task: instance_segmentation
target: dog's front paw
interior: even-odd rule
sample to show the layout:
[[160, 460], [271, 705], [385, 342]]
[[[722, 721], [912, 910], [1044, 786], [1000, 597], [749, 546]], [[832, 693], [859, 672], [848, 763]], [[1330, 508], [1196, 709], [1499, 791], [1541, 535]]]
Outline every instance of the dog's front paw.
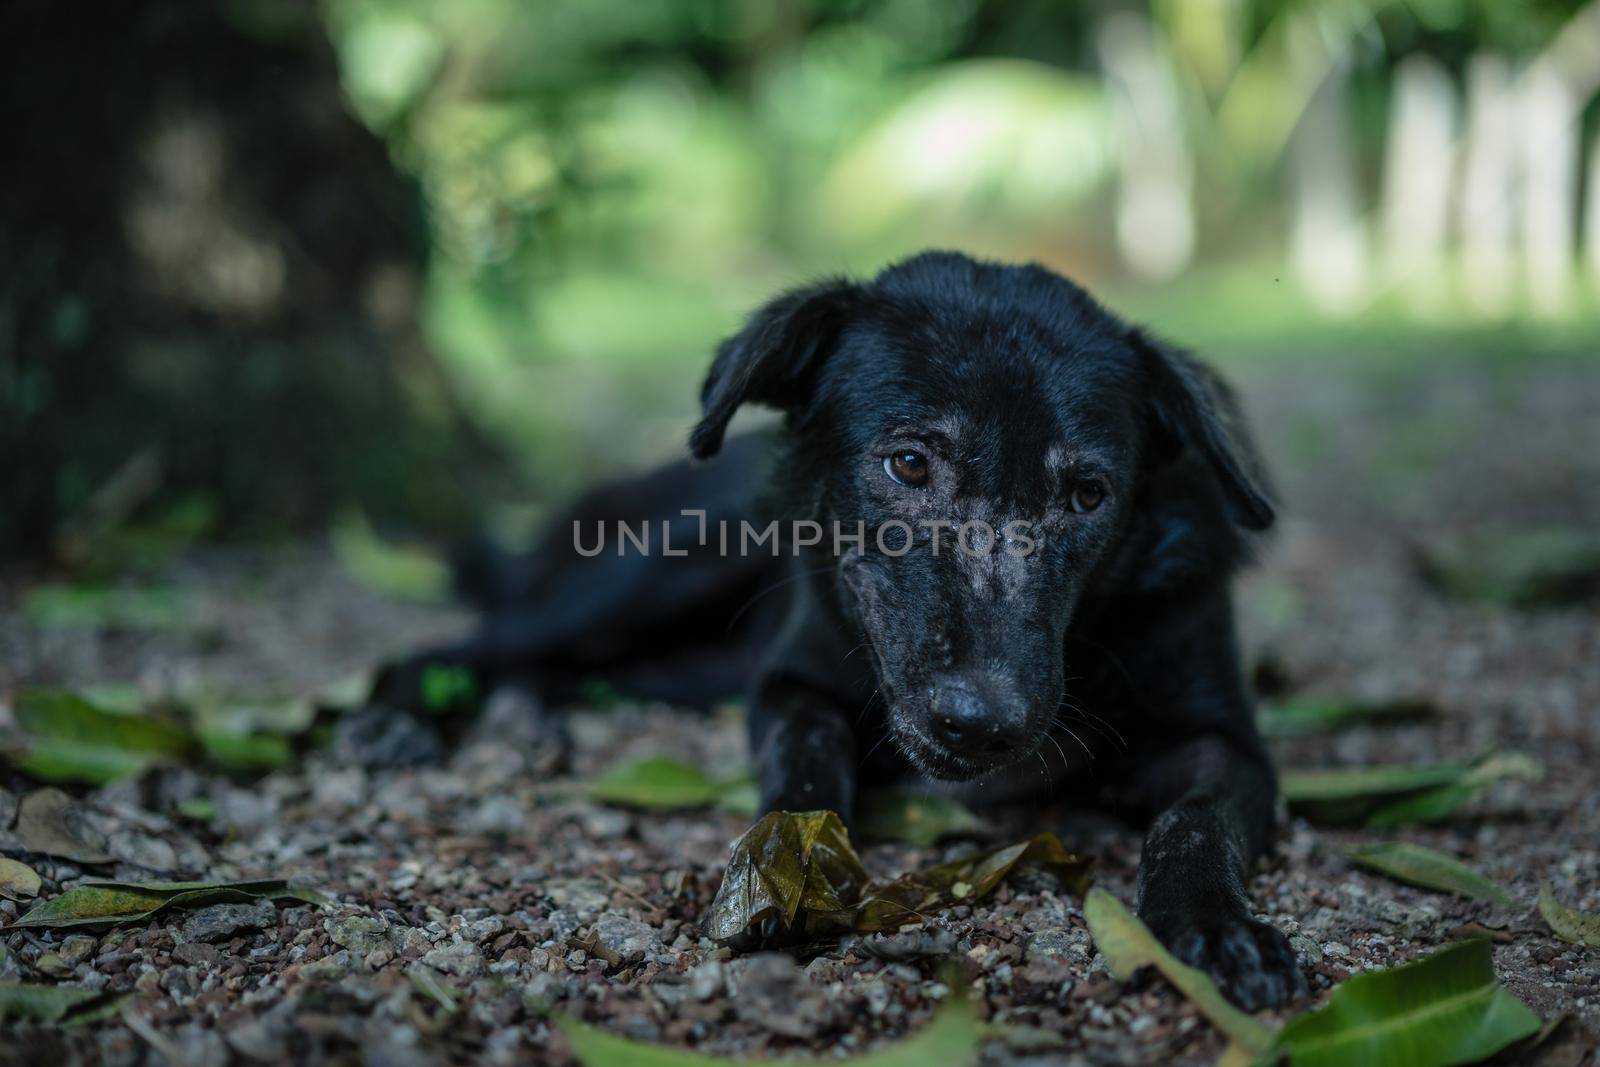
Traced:
[[800, 932], [784, 923], [783, 919], [776, 915], [769, 915], [735, 935], [722, 941], [721, 944], [737, 953], [743, 954], [792, 948], [805, 940]]
[[1308, 984], [1285, 935], [1273, 927], [1243, 914], [1202, 915], [1169, 913], [1144, 919], [1155, 935], [1178, 959], [1210, 974], [1226, 997], [1245, 1010], [1254, 1011], [1283, 1004], [1308, 994]]

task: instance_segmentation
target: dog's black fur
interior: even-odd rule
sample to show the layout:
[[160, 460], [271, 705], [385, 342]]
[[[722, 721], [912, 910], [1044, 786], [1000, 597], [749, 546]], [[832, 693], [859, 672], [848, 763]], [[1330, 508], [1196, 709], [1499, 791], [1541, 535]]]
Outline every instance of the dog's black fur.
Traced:
[[[835, 809], [849, 819], [860, 783], [918, 774], [965, 781], [976, 797], [1085, 777], [1091, 758], [1140, 794], [1152, 817], [1138, 879], [1139, 915], [1180, 958], [1212, 972], [1229, 996], [1248, 1009], [1281, 1003], [1304, 991], [1304, 979], [1282, 933], [1253, 919], [1243, 877], [1264, 848], [1274, 817], [1275, 775], [1256, 730], [1234, 635], [1228, 580], [1275, 515], [1228, 390], [1194, 359], [1120, 322], [1073, 284], [1038, 266], [995, 266], [952, 253], [926, 253], [889, 268], [868, 283], [833, 280], [778, 296], [720, 347], [703, 388], [703, 417], [689, 439], [696, 460], [602, 489], [582, 501], [536, 553], [467, 574], [486, 610], [477, 639], [421, 656], [385, 681], [388, 699], [403, 703], [424, 663], [469, 664], [487, 685], [526, 682], [552, 703], [568, 698], [581, 677], [600, 674], [621, 690], [698, 705], [747, 688], [750, 737], [765, 810]], [[823, 542], [774, 559], [769, 549], [720, 551], [718, 522], [771, 517], [866, 526], [865, 544]], [[652, 520], [655, 552], [577, 554], [573, 522], [592, 545], [598, 520]], [[723, 440], [730, 418], [745, 403], [784, 411], [782, 433]], [[939, 552], [925, 520], [982, 521], [1028, 538], [956, 541], [948, 526]], [[897, 481], [885, 457], [921, 456], [922, 486]], [[904, 539], [893, 519], [920, 529], [905, 555], [879, 550], [873, 530], [896, 552]], [[659, 522], [671, 526], [674, 557], [661, 554]], [[701, 519], [680, 512], [704, 508], [709, 536], [699, 544]]]

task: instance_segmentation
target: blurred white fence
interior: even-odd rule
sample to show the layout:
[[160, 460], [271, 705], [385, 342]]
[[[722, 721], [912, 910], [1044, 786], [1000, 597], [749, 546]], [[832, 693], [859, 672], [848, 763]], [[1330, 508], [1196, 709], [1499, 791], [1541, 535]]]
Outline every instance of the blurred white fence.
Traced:
[[[1599, 0], [1579, 11], [1541, 54], [1521, 64], [1494, 54], [1475, 55], [1459, 80], [1438, 61], [1422, 53], [1407, 58], [1395, 69], [1381, 160], [1363, 158], [1353, 135], [1348, 71], [1353, 28], [1348, 23], [1291, 25], [1284, 29], [1281, 63], [1310, 65], [1296, 72], [1309, 98], [1255, 108], [1263, 125], [1293, 126], [1284, 149], [1287, 259], [1310, 300], [1329, 313], [1349, 313], [1392, 295], [1421, 316], [1461, 307], [1489, 317], [1521, 312], [1560, 317], [1600, 295], [1600, 135], [1583, 144], [1582, 113], [1600, 90], [1600, 4]], [[1179, 116], [1196, 112], [1173, 75], [1173, 45], [1140, 16], [1119, 13], [1104, 25], [1099, 42], [1102, 63], [1115, 95], [1119, 152], [1116, 237], [1126, 266], [1147, 278], [1167, 278], [1186, 267], [1195, 253], [1195, 159]], [[1236, 117], [1250, 110], [1225, 96], [1214, 119], [1225, 140], [1232, 120], [1234, 146], [1248, 145], [1251, 131]], [[1381, 176], [1376, 188], [1366, 188], [1361, 175], [1376, 170]], [[1270, 132], [1255, 139], [1277, 147]], [[1248, 59], [1234, 80], [1248, 77]]]

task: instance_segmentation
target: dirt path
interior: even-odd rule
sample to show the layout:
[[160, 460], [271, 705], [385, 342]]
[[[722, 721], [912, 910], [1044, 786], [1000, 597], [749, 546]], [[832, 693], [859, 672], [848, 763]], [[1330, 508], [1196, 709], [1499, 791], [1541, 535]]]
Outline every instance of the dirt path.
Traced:
[[[651, 707], [579, 714], [570, 773], [549, 774], [546, 751], [518, 745], [502, 723], [428, 770], [369, 773], [324, 754], [250, 784], [176, 771], [100, 790], [91, 801], [123, 835], [118, 876], [306, 876], [339, 902], [331, 911], [237, 905], [92, 935], [9, 933], [0, 979], [57, 980], [136, 993], [125, 1009], [135, 1018], [62, 1031], [8, 1023], [0, 1060], [11, 1062], [396, 1064], [563, 1062], [566, 1045], [544, 1016], [549, 1008], [637, 1037], [750, 1057], [861, 1050], [917, 1029], [949, 992], [938, 960], [915, 954], [933, 942], [951, 945], [987, 1019], [1030, 1028], [986, 1045], [985, 1063], [1209, 1064], [1222, 1046], [1202, 1020], [1165, 986], [1125, 989], [1109, 978], [1087, 935], [1077, 901], [1038, 874], [1017, 876], [988, 901], [940, 916], [908, 935], [854, 944], [812, 959], [733, 955], [700, 938], [698, 927], [742, 818], [720, 813], [642, 815], [594, 805], [578, 786], [618, 757], [667, 754], [730, 772], [744, 764], [739, 727]], [[1351, 869], [1341, 851], [1376, 835], [1293, 822], [1253, 885], [1263, 915], [1289, 932], [1321, 987], [1361, 970], [1407, 960], [1468, 933], [1491, 934], [1502, 980], [1544, 1017], [1575, 1016], [1531, 1063], [1578, 1064], [1600, 1033], [1600, 953], [1556, 942], [1532, 908], [1543, 880], [1570, 906], [1600, 908], [1600, 615], [1594, 605], [1527, 612], [1442, 597], [1417, 577], [1415, 547], [1486, 526], [1529, 524], [1600, 528], [1600, 369], [1591, 364], [1364, 375], [1316, 369], [1251, 371], [1245, 388], [1290, 506], [1280, 538], [1243, 590], [1247, 643], [1279, 683], [1304, 692], [1433, 703], [1437, 718], [1275, 743], [1286, 766], [1448, 759], [1514, 747], [1544, 762], [1542, 783], [1500, 782], [1455, 821], [1390, 835], [1454, 852], [1513, 894], [1515, 908], [1458, 901]], [[284, 692], [321, 683], [464, 624], [456, 612], [387, 603], [355, 587], [324, 554], [308, 549], [254, 556], [220, 552], [186, 560], [172, 573], [191, 626], [157, 634], [39, 627], [15, 607], [24, 576], [9, 576], [0, 621], [0, 678], [10, 684], [133, 681], [153, 693], [212, 683], [243, 692]], [[1130, 901], [1139, 835], [1099, 815], [1053, 810], [989, 812], [984, 837], [999, 841], [1050, 825], [1096, 861], [1097, 882]], [[972, 847], [970, 840], [927, 851], [880, 845], [864, 850], [869, 868], [886, 873]], [[160, 813], [194, 797], [209, 800], [215, 815], [202, 823]], [[47, 894], [82, 873], [68, 863], [43, 860]], [[418, 987], [413, 972], [437, 978], [453, 1007]]]

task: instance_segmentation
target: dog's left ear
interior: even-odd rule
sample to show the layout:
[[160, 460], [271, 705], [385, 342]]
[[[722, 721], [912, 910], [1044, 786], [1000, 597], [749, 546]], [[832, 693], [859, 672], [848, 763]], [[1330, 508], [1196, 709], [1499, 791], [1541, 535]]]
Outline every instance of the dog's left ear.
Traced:
[[730, 419], [743, 403], [755, 403], [790, 411], [806, 399], [817, 368], [833, 348], [851, 312], [861, 303], [861, 288], [845, 279], [834, 279], [784, 293], [753, 314], [741, 331], [720, 344], [701, 391], [702, 418], [689, 434], [690, 452], [698, 459], [708, 458], [720, 450]]
[[1249, 438], [1231, 390], [1212, 371], [1189, 354], [1134, 330], [1130, 337], [1145, 359], [1151, 409], [1159, 434], [1180, 447], [1192, 448], [1203, 457], [1215, 474], [1234, 520], [1243, 527], [1263, 531], [1273, 523], [1276, 509], [1268, 495], [1258, 457]]

